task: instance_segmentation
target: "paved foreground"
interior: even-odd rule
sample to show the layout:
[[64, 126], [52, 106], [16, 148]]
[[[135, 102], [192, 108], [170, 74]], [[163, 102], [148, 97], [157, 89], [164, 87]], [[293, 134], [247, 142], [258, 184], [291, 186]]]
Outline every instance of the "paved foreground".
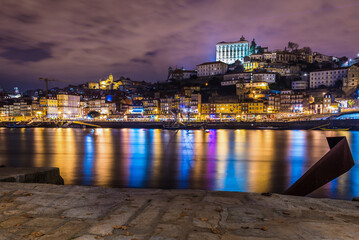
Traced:
[[216, 192], [192, 190], [154, 190], [114, 189], [95, 187], [73, 186], [64, 186], [44, 184], [20, 183], [0, 183], [0, 239], [75, 239], [79, 240], [90, 239], [126, 239], [130, 240], [151, 239], [266, 239], [359, 239], [359, 202], [324, 199], [317, 199], [287, 196], [274, 194], [269, 196], [251, 193]]

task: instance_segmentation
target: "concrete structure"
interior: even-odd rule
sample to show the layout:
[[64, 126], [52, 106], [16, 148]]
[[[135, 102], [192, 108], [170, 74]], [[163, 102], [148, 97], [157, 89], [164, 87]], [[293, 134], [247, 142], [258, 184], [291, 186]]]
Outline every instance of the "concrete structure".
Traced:
[[218, 75], [222, 75], [226, 73], [228, 69], [228, 65], [226, 63], [218, 61], [214, 62], [208, 62], [197, 65], [197, 76], [200, 77], [205, 77]]
[[326, 69], [314, 71], [310, 73], [310, 88], [317, 88], [322, 85], [326, 86], [327, 87], [333, 87], [337, 81], [343, 82], [343, 78], [347, 78], [348, 74], [348, 69], [349, 68], [346, 67], [342, 68]]
[[243, 62], [243, 58], [250, 55], [250, 51], [249, 42], [242, 36], [239, 41], [233, 42], [220, 42], [216, 44], [216, 61], [220, 61], [228, 64], [232, 64], [233, 63], [237, 60]]

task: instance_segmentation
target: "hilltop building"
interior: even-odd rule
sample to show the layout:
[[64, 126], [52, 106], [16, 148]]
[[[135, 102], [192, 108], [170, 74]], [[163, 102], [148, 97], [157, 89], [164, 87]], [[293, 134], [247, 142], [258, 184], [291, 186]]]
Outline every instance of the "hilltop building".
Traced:
[[251, 52], [250, 45], [249, 47], [249, 42], [242, 36], [239, 41], [233, 42], [220, 42], [216, 44], [216, 61], [219, 61], [223, 62], [227, 64], [232, 64], [236, 61], [238, 60], [242, 62], [244, 61], [244, 57], [249, 56], [250, 56]]

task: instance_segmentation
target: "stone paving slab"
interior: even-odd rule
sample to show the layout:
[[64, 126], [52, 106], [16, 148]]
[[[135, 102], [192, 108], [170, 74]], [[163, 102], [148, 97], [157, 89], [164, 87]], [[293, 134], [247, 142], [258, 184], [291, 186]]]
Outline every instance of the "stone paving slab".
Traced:
[[227, 192], [218, 192], [195, 190], [124, 189], [77, 186], [23, 183], [12, 183], [2, 182], [0, 186], [0, 240], [7, 239], [49, 239], [53, 240], [74, 239], [81, 240], [98, 239], [151, 240], [174, 239], [204, 239], [208, 240], [215, 239], [235, 240], [274, 239], [359, 239], [359, 202], [325, 199], [319, 199], [289, 196], [274, 194], [269, 196], [253, 193]]

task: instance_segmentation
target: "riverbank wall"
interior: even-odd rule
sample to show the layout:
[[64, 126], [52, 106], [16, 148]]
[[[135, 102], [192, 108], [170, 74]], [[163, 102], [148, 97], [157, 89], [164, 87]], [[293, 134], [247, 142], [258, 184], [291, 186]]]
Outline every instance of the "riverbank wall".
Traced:
[[[272, 121], [264, 122], [191, 122], [179, 125], [178, 129], [262, 129], [285, 130], [310, 130], [333, 129], [346, 129], [355, 131], [359, 130], [359, 120], [355, 119], [348, 119], [342, 120], [329, 119], [325, 120], [296, 121], [280, 122], [270, 122]], [[143, 122], [135, 121], [137, 122], [114, 121], [76, 121], [75, 123], [65, 124], [69, 122], [36, 122], [36, 124], [29, 124], [23, 121], [20, 125], [13, 122], [1, 122], [0, 127], [18, 128], [25, 127], [48, 127], [52, 128], [59, 127], [67, 127], [80, 128], [78, 127], [91, 128], [99, 127], [106, 128], [137, 128], [160, 129], [164, 129], [168, 123], [162, 122]]]

